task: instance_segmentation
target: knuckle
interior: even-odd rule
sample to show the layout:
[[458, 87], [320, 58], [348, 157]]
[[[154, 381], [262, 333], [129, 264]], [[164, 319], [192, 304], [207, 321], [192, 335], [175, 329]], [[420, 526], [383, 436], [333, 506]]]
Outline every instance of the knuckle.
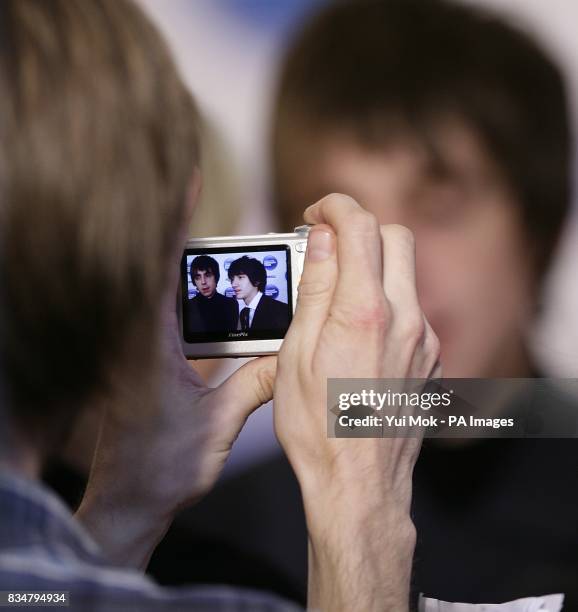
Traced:
[[256, 376], [253, 379], [255, 387], [255, 394], [261, 404], [265, 403], [271, 399], [273, 395], [275, 378], [271, 371], [265, 368], [258, 369]]
[[327, 300], [332, 291], [332, 285], [328, 279], [312, 279], [302, 278], [297, 290], [298, 296], [298, 303], [305, 303], [310, 304]]
[[402, 340], [415, 346], [423, 343], [426, 331], [426, 325], [420, 310], [415, 312], [406, 312], [404, 316], [400, 318], [398, 325], [399, 335], [402, 339]]
[[376, 297], [366, 299], [363, 303], [353, 304], [340, 304], [335, 310], [333, 314], [342, 326], [359, 331], [370, 332], [384, 332], [390, 324], [391, 317], [387, 302], [384, 296], [374, 296]]
[[441, 344], [436, 334], [431, 330], [426, 334], [425, 346], [425, 350], [428, 356], [435, 362], [439, 360], [441, 355]]
[[326, 196], [322, 199], [322, 203], [324, 206], [335, 207], [341, 207], [345, 206], [352, 209], [359, 209], [360, 207], [356, 200], [350, 196], [340, 193], [335, 192]]

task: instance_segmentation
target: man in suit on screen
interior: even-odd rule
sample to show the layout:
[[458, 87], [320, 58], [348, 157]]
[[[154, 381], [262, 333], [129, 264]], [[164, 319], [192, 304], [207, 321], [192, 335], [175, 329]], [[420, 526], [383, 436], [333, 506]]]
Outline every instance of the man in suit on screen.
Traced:
[[246, 331], [251, 330], [284, 330], [288, 327], [290, 319], [288, 305], [265, 295], [265, 291], [267, 276], [265, 267], [259, 260], [244, 256], [231, 263], [228, 271], [228, 275], [238, 300], [243, 300], [243, 306], [240, 311], [238, 329]]

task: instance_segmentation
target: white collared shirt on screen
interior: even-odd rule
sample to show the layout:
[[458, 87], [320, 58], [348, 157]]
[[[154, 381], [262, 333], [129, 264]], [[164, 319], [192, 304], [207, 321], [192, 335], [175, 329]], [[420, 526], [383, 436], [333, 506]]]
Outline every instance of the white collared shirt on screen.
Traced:
[[241, 323], [240, 314], [243, 309], [247, 307], [250, 309], [249, 316], [249, 328], [251, 327], [256, 309], [263, 295], [259, 290], [249, 304], [245, 304], [244, 300], [239, 301], [239, 318], [238, 329], [241, 329]]

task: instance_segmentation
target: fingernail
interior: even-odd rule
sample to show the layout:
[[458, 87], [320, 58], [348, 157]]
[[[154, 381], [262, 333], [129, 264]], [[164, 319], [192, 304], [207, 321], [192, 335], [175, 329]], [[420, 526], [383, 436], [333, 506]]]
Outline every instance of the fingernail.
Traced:
[[316, 230], [309, 233], [306, 254], [307, 260], [313, 262], [319, 262], [327, 259], [332, 255], [334, 247], [334, 240], [333, 235], [329, 232], [320, 230]]

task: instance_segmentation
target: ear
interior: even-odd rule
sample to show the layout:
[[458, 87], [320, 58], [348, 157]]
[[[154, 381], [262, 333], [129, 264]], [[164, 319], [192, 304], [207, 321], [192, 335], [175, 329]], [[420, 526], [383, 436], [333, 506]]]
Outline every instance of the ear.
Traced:
[[187, 191], [184, 213], [185, 217], [183, 223], [186, 228], [189, 228], [191, 221], [199, 199], [202, 187], [202, 177], [201, 172], [198, 166], [195, 166], [192, 173]]

